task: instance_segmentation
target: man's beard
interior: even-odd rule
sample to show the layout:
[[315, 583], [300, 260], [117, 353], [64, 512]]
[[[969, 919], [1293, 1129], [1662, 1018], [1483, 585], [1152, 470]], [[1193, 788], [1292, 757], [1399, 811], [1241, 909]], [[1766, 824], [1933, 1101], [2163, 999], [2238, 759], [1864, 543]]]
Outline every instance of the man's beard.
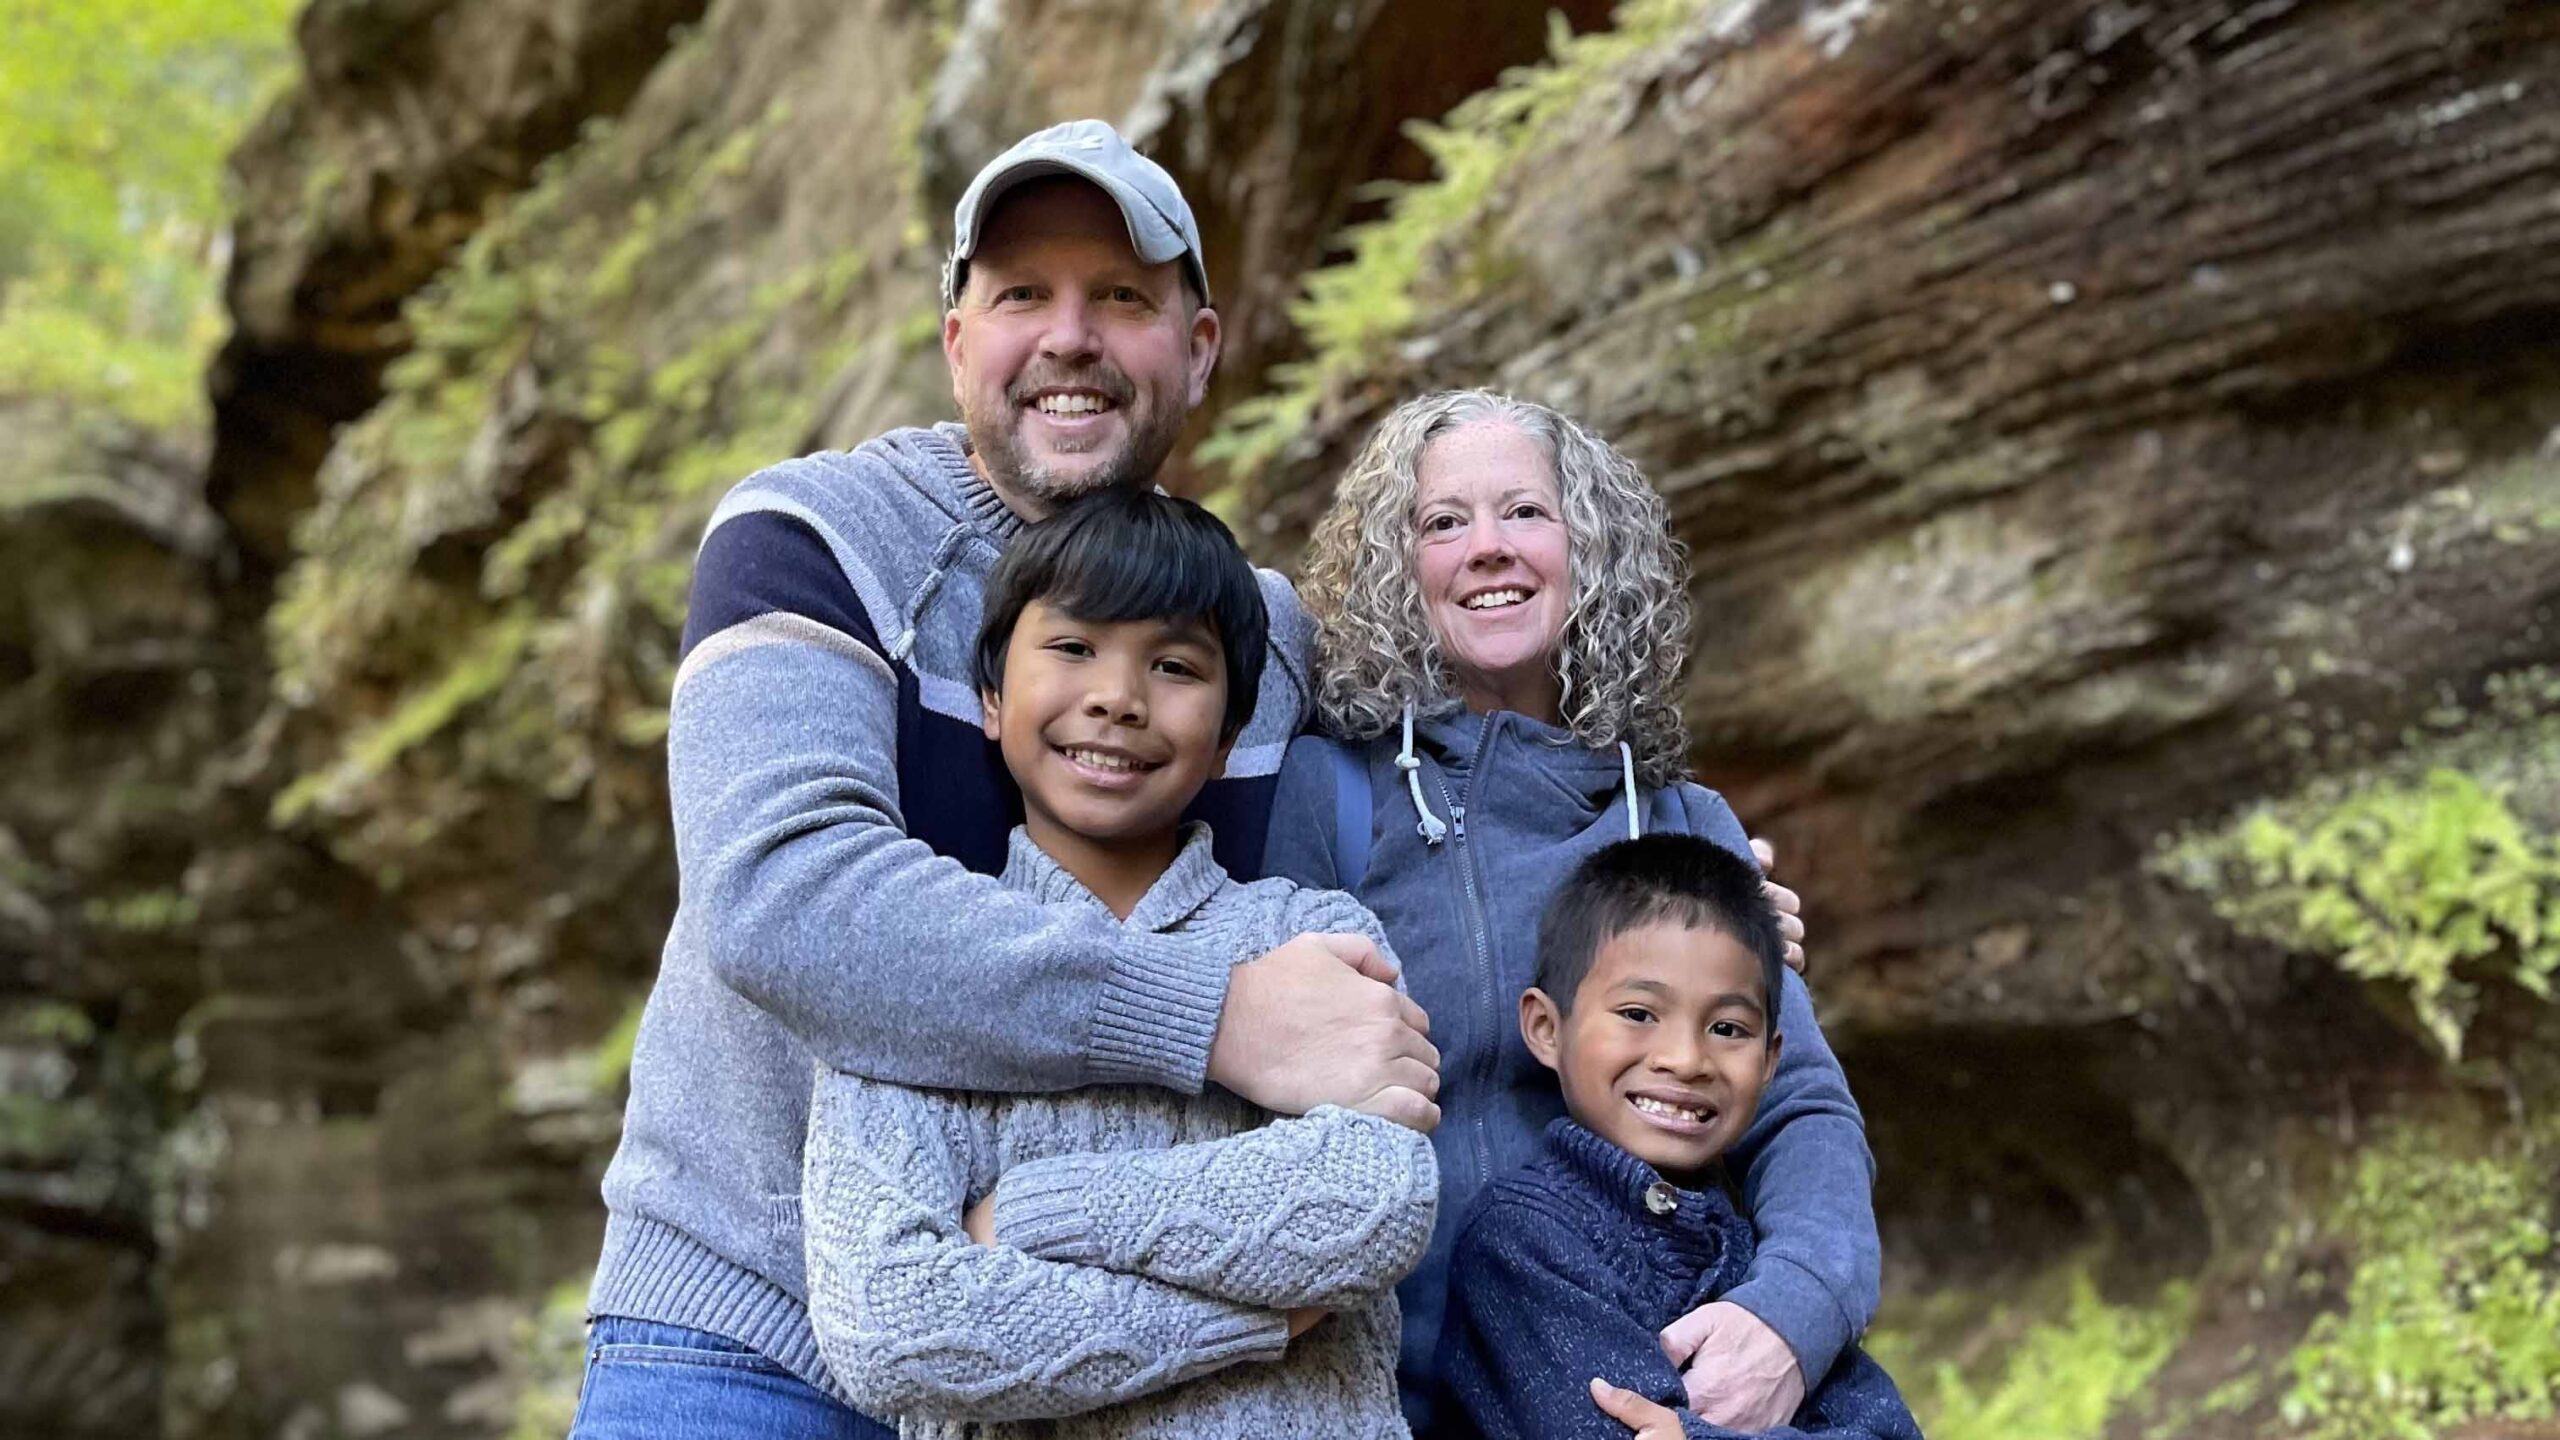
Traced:
[[[1000, 416], [964, 416], [980, 464], [999, 493], [1047, 510], [1087, 493], [1153, 483], [1175, 444], [1186, 416], [1178, 405], [1150, 404], [1142, 422], [1138, 419], [1136, 387], [1114, 367], [1100, 367], [1078, 375], [1033, 370], [1008, 387]], [[1024, 404], [1034, 392], [1052, 386], [1074, 386], [1096, 390], [1110, 397], [1114, 408], [1130, 420], [1118, 448], [1076, 470], [1063, 470], [1028, 459], [1021, 444]]]

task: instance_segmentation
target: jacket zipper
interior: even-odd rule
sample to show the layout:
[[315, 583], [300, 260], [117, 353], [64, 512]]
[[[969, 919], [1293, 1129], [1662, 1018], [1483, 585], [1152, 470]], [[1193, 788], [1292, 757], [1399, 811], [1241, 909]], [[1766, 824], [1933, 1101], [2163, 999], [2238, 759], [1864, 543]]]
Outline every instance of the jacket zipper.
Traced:
[[[1453, 857], [1459, 865], [1467, 904], [1468, 933], [1478, 981], [1475, 987], [1486, 1012], [1482, 1019], [1487, 1037], [1494, 1036], [1500, 1019], [1493, 995], [1494, 978], [1487, 935], [1489, 925], [1464, 825], [1465, 806], [1452, 799], [1443, 774], [1435, 766], [1434, 785], [1452, 818]], [[1484, 1111], [1480, 1109], [1469, 1127], [1479, 1186], [1489, 1180], [1491, 1163]], [[1484, 771], [1485, 753], [1495, 721], [1488, 715], [1481, 725], [1468, 787], [1471, 796], [1475, 781]], [[1474, 1082], [1489, 1093], [1493, 1078], [1491, 1058], [1500, 1048], [1498, 1043], [1480, 1045]]]

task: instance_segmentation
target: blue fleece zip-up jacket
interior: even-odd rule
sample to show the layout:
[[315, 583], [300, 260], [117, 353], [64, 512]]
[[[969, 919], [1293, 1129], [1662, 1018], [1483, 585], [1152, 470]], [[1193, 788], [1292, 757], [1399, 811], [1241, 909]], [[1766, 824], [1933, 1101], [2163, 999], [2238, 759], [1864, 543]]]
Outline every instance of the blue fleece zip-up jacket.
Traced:
[[[609, 1217], [589, 1312], [694, 1327], [743, 1343], [839, 1398], [807, 1318], [800, 1196], [813, 1063], [901, 1085], [1022, 1093], [1133, 1083], [1198, 1093], [1236, 954], [1213, 938], [1132, 932], [1089, 910], [1051, 905], [999, 883], [1020, 798], [981, 725], [970, 665], [987, 577], [1021, 524], [972, 468], [959, 425], [894, 431], [856, 449], [783, 462], [742, 481], [717, 508], [698, 556], [668, 739], [680, 903], [637, 1035], [623, 1137], [602, 1184]], [[1285, 580], [1263, 573], [1273, 655], [1252, 718], [1191, 814], [1212, 824], [1220, 864], [1252, 877], [1278, 766], [1304, 714], [1308, 624]]]
[[[1543, 1129], [1564, 1112], [1555, 1081], [1518, 1039], [1517, 998], [1534, 980], [1537, 925], [1553, 888], [1582, 858], [1629, 833], [1620, 756], [1583, 748], [1568, 731], [1504, 711], [1487, 716], [1463, 711], [1417, 723], [1415, 779], [1444, 836], [1428, 842], [1391, 734], [1356, 749], [1369, 781], [1371, 836], [1363, 875], [1336, 874], [1337, 741], [1304, 736], [1290, 748], [1274, 799], [1266, 869], [1309, 886], [1352, 891], [1382, 922], [1442, 1055], [1442, 1122], [1433, 1136], [1442, 1174], [1442, 1224], [1424, 1261], [1400, 1289], [1406, 1328], [1400, 1375], [1416, 1434], [1430, 1434], [1437, 1392], [1434, 1356], [1447, 1295], [1452, 1226], [1488, 1182], [1533, 1158]], [[1723, 1297], [1753, 1312], [1789, 1343], [1807, 1380], [1823, 1374], [1869, 1323], [1879, 1296], [1880, 1251], [1871, 1202], [1873, 1165], [1860, 1114], [1816, 1020], [1805, 984], [1790, 972], [1779, 1007], [1786, 1048], [1754, 1124], [1730, 1159], [1762, 1241], [1746, 1279]], [[1682, 829], [1749, 857], [1746, 835], [1714, 792], [1686, 783], [1646, 806], [1649, 829], [1666, 810]]]
[[[1493, 1184], [1460, 1222], [1452, 1262], [1452, 1299], [1439, 1364], [1454, 1406], [1485, 1440], [1625, 1440], [1627, 1429], [1592, 1402], [1586, 1384], [1597, 1377], [1679, 1411], [1690, 1440], [1741, 1440], [1741, 1434], [1688, 1413], [1682, 1375], [1660, 1350], [1657, 1335], [1671, 1321], [1741, 1285], [1754, 1253], [1754, 1237], [1723, 1191], [1676, 1188], [1641, 1160], [1568, 1118], [1547, 1128], [1539, 1157]], [[1917, 1423], [1887, 1373], [1854, 1345], [1811, 1383], [1791, 1426], [1759, 1433], [1768, 1440], [1824, 1435], [1839, 1440], [1921, 1440]]]

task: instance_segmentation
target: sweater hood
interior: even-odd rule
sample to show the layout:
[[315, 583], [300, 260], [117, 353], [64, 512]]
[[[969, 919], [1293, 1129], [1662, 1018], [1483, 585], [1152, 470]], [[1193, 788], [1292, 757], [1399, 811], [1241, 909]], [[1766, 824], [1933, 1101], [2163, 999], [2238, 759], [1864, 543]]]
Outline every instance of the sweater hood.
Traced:
[[956, 422], [943, 422], [927, 427], [898, 428], [874, 439], [861, 447], [914, 481], [955, 520], [970, 525], [1002, 548], [1023, 530], [1025, 522], [1011, 510], [972, 464], [973, 449], [964, 425]]
[[[1415, 818], [1427, 836], [1445, 829], [1449, 806], [1463, 806], [1481, 821], [1527, 836], [1579, 833], [1615, 806], [1624, 815], [1641, 802], [1631, 787], [1631, 760], [1619, 750], [1588, 749], [1571, 730], [1507, 710], [1483, 714], [1461, 709], [1436, 716], [1414, 718], [1411, 751], [1436, 767], [1438, 784], [1411, 779], [1397, 787], [1400, 797], [1420, 811]], [[1392, 730], [1381, 742], [1400, 751], [1403, 737]]]

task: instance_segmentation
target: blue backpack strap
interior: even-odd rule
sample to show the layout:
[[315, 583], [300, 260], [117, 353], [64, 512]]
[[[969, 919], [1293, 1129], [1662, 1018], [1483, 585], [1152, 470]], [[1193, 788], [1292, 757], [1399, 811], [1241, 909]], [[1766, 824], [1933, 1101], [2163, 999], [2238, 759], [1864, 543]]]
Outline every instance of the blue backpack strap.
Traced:
[[1334, 764], [1336, 808], [1333, 853], [1337, 882], [1341, 889], [1354, 890], [1366, 872], [1372, 836], [1372, 805], [1370, 779], [1362, 751], [1339, 743], [1328, 745]]

